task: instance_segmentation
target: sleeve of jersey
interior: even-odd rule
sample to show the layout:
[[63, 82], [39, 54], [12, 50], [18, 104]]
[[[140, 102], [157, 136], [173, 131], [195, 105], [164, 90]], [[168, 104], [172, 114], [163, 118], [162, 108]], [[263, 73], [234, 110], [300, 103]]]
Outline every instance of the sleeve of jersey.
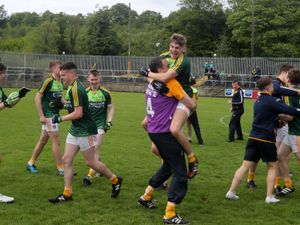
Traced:
[[7, 96], [4, 92], [2, 88], [1, 87], [0, 91], [2, 91], [2, 101], [5, 101], [7, 98]]
[[112, 100], [111, 96], [109, 92], [105, 92], [106, 105], [107, 104], [108, 105], [112, 104]]
[[176, 61], [176, 62], [171, 68], [172, 70], [176, 71], [177, 74], [181, 74], [185, 69], [187, 65], [187, 60], [185, 59], [184, 54], [181, 54]]
[[278, 98], [277, 99], [273, 101], [275, 102], [271, 104], [271, 108], [272, 106], [278, 114], [283, 113], [288, 114], [294, 116], [299, 116], [300, 114], [300, 110], [299, 108], [291, 107], [282, 102], [282, 100]]
[[73, 99], [74, 107], [82, 106], [82, 92], [81, 94], [79, 89], [78, 91], [77, 83], [76, 82], [72, 88], [72, 95]]
[[49, 83], [50, 83], [51, 79], [47, 79], [43, 81], [40, 86], [38, 90], [39, 93], [42, 94], [44, 93], [47, 88]]
[[169, 92], [165, 95], [169, 97], [174, 97], [178, 100], [181, 100], [185, 95], [185, 93], [182, 87], [176, 79], [173, 79], [169, 81], [168, 80], [167, 84], [166, 84], [169, 89]]
[[276, 82], [274, 82], [274, 92], [277, 94], [287, 96], [293, 96], [298, 95], [298, 91], [296, 89], [292, 89], [287, 87], [279, 86], [281, 85]]

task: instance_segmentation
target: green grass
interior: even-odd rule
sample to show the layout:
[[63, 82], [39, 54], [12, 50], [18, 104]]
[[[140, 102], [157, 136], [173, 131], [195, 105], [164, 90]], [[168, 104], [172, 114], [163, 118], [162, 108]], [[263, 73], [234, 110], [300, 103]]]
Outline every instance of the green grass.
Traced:
[[[112, 93], [116, 109], [116, 114], [112, 130], [107, 133], [102, 149], [102, 159], [114, 172], [123, 176], [124, 180], [122, 191], [118, 199], [110, 199], [111, 185], [104, 177], [96, 178], [91, 187], [83, 187], [81, 178], [88, 172], [80, 152], [75, 160], [75, 168], [78, 174], [73, 181], [74, 201], [67, 203], [55, 205], [48, 203], [47, 199], [63, 191], [63, 178], [55, 176], [56, 170], [54, 161], [51, 151], [51, 145], [47, 144], [37, 163], [39, 172], [31, 175], [25, 168], [40, 134], [40, 126], [34, 104], [34, 90], [14, 108], [1, 111], [0, 122], [0, 135], [1, 139], [0, 154], [3, 159], [0, 165], [0, 192], [15, 197], [15, 204], [0, 204], [0, 225], [20, 224], [37, 225], [43, 224], [72, 225], [94, 224], [109, 225], [107, 224], [138, 225], [162, 224], [162, 217], [164, 213], [167, 197], [165, 192], [155, 192], [155, 204], [159, 207], [154, 210], [147, 210], [137, 205], [136, 200], [143, 192], [149, 179], [160, 165], [160, 160], [150, 152], [150, 140], [139, 125], [145, 114], [144, 98], [142, 94], [128, 93]], [[229, 187], [234, 171], [240, 166], [244, 152], [246, 140], [233, 143], [227, 143], [228, 129], [219, 121], [222, 117], [227, 124], [230, 118], [227, 99], [221, 98], [200, 98], [198, 102], [198, 113], [205, 146], [199, 146], [193, 143], [193, 150], [200, 160], [199, 176], [189, 182], [189, 190], [185, 199], [177, 208], [178, 212], [194, 224], [232, 225], [253, 224], [299, 224], [299, 205], [300, 192], [297, 191], [276, 205], [268, 205], [264, 203], [266, 170], [264, 165], [260, 163], [258, 168], [256, 180], [259, 188], [255, 191], [247, 190], [244, 181], [238, 190], [241, 199], [237, 201], [226, 200], [224, 196]], [[243, 131], [249, 134], [252, 118], [252, 100], [247, 100], [245, 113], [242, 119]], [[299, 184], [300, 173], [294, 157], [291, 161], [291, 167], [295, 175], [293, 179], [297, 188]], [[65, 139], [70, 123], [66, 122], [60, 125], [62, 149], [63, 150]], [[11, 90], [6, 89], [7, 93]]]

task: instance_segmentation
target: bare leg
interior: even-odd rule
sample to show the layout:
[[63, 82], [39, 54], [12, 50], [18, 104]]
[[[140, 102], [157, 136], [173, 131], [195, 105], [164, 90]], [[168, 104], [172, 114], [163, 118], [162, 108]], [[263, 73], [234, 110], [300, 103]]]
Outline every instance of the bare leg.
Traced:
[[46, 131], [42, 130], [39, 140], [35, 146], [35, 147], [32, 154], [31, 159], [32, 160], [34, 161], [37, 160], [44, 147], [47, 143], [49, 138], [49, 136]]
[[236, 170], [236, 171], [233, 178], [230, 189], [228, 190], [234, 193], [236, 193], [236, 191], [243, 178], [245, 174], [249, 169], [255, 162], [248, 161], [244, 160], [242, 164], [238, 170]]
[[65, 145], [65, 150], [63, 158], [64, 164], [64, 175], [65, 187], [71, 188], [72, 184], [73, 174], [74, 174], [73, 169], [73, 162], [74, 158], [78, 152], [79, 148], [77, 145], [74, 145], [67, 143]]
[[190, 143], [188, 141], [187, 137], [183, 134], [182, 129], [182, 128], [188, 117], [185, 111], [184, 111], [180, 109], [176, 109], [171, 123], [170, 130], [172, 134], [182, 146], [188, 156], [192, 153], [192, 151]]
[[289, 169], [288, 162], [287, 158], [291, 151], [290, 147], [287, 145], [283, 143], [280, 146], [279, 150], [278, 148], [278, 155], [277, 153], [279, 169], [277, 175], [277, 176], [282, 175], [284, 179], [288, 179], [290, 177], [289, 174]]
[[53, 132], [51, 131], [47, 133], [52, 141], [52, 152], [54, 157], [56, 161], [56, 166], [57, 164], [58, 169], [62, 169], [60, 168], [63, 167], [63, 162], [60, 150], [60, 144], [59, 133], [57, 132]]
[[278, 165], [278, 163], [276, 162], [268, 162], [267, 165], [268, 170], [267, 173], [267, 197], [272, 197], [273, 193], [274, 182], [275, 178]]
[[100, 159], [95, 160], [95, 148], [94, 146], [85, 151], [83, 151], [83, 155], [87, 166], [102, 174], [109, 179], [112, 179], [114, 176], [114, 174], [107, 168], [105, 164], [98, 160]]

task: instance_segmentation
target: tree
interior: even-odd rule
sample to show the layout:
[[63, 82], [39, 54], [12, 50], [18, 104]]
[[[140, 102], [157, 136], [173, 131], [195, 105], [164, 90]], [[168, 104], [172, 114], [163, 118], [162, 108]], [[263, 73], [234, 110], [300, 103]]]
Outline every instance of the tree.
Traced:
[[211, 56], [217, 51], [218, 41], [220, 41], [220, 37], [226, 30], [226, 16], [221, 5], [217, 4], [212, 7], [214, 8], [209, 10], [205, 9], [182, 8], [176, 12], [171, 13], [165, 22], [167, 30], [171, 33], [177, 32], [181, 33], [187, 37], [187, 44], [188, 54], [192, 56]]
[[114, 55], [119, 54], [121, 47], [120, 43], [115, 32], [112, 28], [110, 16], [110, 11], [107, 9], [102, 9], [92, 14], [87, 17], [86, 31], [83, 44], [82, 49], [84, 49], [86, 53], [96, 55]]
[[148, 24], [159, 25], [162, 21], [162, 16], [161, 14], [154, 11], [152, 11], [148, 10], [143, 12], [138, 16], [137, 21], [137, 23], [141, 24], [145, 25], [143, 24]]
[[59, 53], [57, 43], [59, 39], [59, 28], [56, 23], [48, 21], [45, 21], [40, 25], [36, 28], [31, 30], [26, 37], [25, 48], [25, 50], [29, 50], [30, 52], [41, 53], [50, 53], [55, 54]]
[[[113, 24], [126, 25], [128, 24], [129, 12], [129, 6], [126, 5], [122, 3], [120, 3], [113, 5], [109, 10], [109, 11], [111, 15], [111, 20]], [[135, 21], [138, 15], [137, 15], [136, 11], [132, 10], [130, 12], [131, 18], [131, 22]]]
[[4, 5], [1, 5], [0, 8], [0, 28], [4, 28], [6, 24], [8, 19], [7, 16], [7, 12], [4, 7]]
[[[228, 18], [227, 23], [232, 33], [231, 40], [234, 46], [236, 46], [235, 51], [235, 55], [242, 56], [251, 56], [251, 35], [254, 48], [255, 56], [274, 56], [278, 57], [283, 56], [296, 57], [300, 57], [300, 40], [297, 38], [300, 34], [300, 25], [298, 21], [300, 14], [300, 1], [296, 0], [257, 0], [253, 1], [249, 0], [232, 0], [231, 2], [232, 10]], [[254, 33], [251, 34], [252, 23], [254, 26]], [[254, 17], [251, 16], [254, 11]]]

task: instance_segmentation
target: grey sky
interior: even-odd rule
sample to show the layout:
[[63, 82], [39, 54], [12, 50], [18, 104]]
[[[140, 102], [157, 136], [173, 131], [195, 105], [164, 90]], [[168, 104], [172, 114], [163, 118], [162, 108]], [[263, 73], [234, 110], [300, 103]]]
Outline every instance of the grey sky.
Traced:
[[80, 13], [85, 14], [94, 12], [97, 8], [96, 7], [102, 8], [104, 6], [111, 6], [118, 3], [123, 3], [127, 5], [131, 2], [131, 8], [139, 14], [146, 10], [150, 10], [160, 12], [164, 17], [168, 16], [171, 11], [175, 11], [180, 8], [177, 5], [180, 0], [126, 0], [128, 1], [120, 0], [20, 0], [1, 0], [0, 5], [4, 5], [6, 10], [9, 15], [15, 12], [24, 12], [24, 11], [41, 13], [48, 10], [54, 13], [63, 12], [67, 14], [76, 14]]

